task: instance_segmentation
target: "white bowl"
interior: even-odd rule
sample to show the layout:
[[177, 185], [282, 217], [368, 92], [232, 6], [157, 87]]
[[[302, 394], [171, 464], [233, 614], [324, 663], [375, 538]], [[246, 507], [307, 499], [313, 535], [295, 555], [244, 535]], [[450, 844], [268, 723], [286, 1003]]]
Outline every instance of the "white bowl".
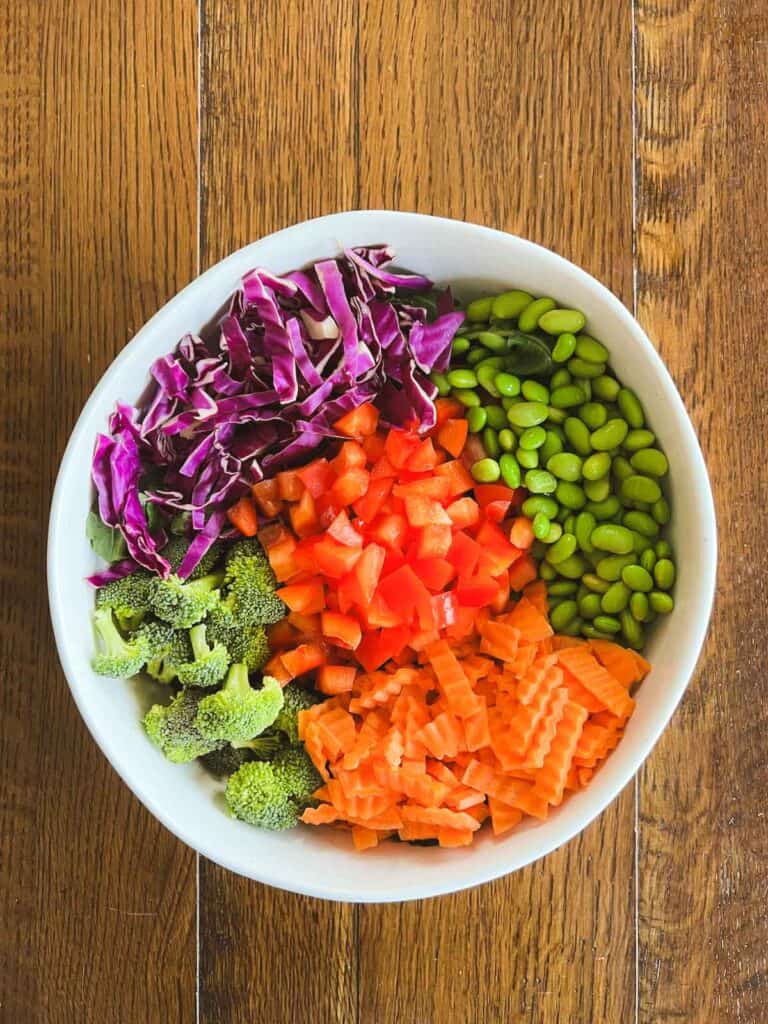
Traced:
[[[709, 480], [696, 436], [671, 377], [641, 327], [616, 297], [590, 275], [552, 252], [520, 238], [472, 224], [409, 213], [364, 211], [330, 215], [291, 227], [237, 251], [196, 279], [154, 316], [120, 354], [98, 384], [80, 416], [63, 457], [52, 504], [48, 552], [49, 599], [59, 655], [77, 706], [101, 749], [133, 792], [166, 827], [203, 855], [240, 874], [283, 889], [335, 900], [382, 902], [421, 898], [463, 889], [509, 873], [545, 855], [577, 834], [616, 797], [647, 757], [680, 700], [696, 664], [708, 624], [716, 573], [716, 526]], [[669, 457], [672, 506], [678, 511], [671, 532], [679, 567], [674, 613], [655, 625], [647, 654], [654, 667], [640, 688], [636, 711], [618, 748], [584, 791], [569, 797], [545, 822], [530, 821], [509, 835], [496, 840], [486, 829], [470, 849], [444, 850], [388, 843], [364, 854], [354, 852], [347, 836], [329, 830], [302, 828], [275, 834], [235, 821], [225, 813], [220, 786], [195, 764], [181, 767], [169, 763], [145, 738], [140, 717], [156, 695], [150, 683], [107, 681], [91, 671], [93, 591], [83, 579], [99, 567], [83, 532], [91, 498], [89, 472], [95, 434], [104, 428], [116, 399], [133, 403], [143, 391], [151, 361], [170, 350], [185, 332], [198, 330], [226, 300], [245, 271], [259, 264], [279, 273], [337, 253], [341, 246], [394, 243], [399, 264], [451, 285], [463, 297], [515, 287], [553, 296], [563, 305], [580, 308], [587, 315], [587, 330], [609, 346], [616, 373], [636, 390]]]

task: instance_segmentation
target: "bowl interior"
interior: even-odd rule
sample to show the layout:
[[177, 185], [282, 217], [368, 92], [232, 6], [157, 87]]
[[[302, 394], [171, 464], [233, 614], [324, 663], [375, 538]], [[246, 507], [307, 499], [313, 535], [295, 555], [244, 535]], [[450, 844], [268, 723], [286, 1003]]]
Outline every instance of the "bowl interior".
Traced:
[[[103, 751], [131, 789], [170, 830], [206, 856], [235, 871], [273, 885], [319, 897], [365, 901], [401, 900], [449, 892], [505, 874], [551, 851], [583, 828], [624, 786], [647, 755], [681, 697], [698, 657], [710, 612], [716, 563], [714, 510], [705, 467], [692, 427], [670, 377], [644, 333], [618, 300], [590, 276], [558, 256], [527, 241], [475, 225], [412, 214], [356, 211], [302, 223], [240, 250], [196, 280], [170, 302], [136, 335], [100, 381], [81, 415], [63, 459], [52, 508], [49, 539], [49, 588], [53, 623], [62, 664], [81, 713]], [[145, 709], [162, 695], [163, 688], [143, 681], [114, 682], [98, 677], [90, 670], [92, 591], [83, 578], [100, 567], [85, 538], [84, 525], [91, 499], [89, 472], [94, 437], [105, 425], [116, 399], [133, 403], [144, 389], [151, 360], [170, 351], [185, 332], [198, 330], [237, 286], [240, 275], [257, 264], [279, 273], [337, 253], [340, 246], [384, 242], [395, 244], [399, 264], [426, 273], [464, 297], [512, 286], [555, 297], [561, 305], [579, 307], [587, 316], [587, 331], [607, 343], [617, 374], [637, 392], [668, 455], [673, 506], [685, 510], [685, 529], [671, 529], [679, 567], [674, 613], [655, 627], [648, 654], [654, 668], [640, 689], [636, 712], [620, 745], [586, 790], [569, 798], [543, 823], [529, 822], [508, 836], [496, 840], [486, 831], [472, 847], [454, 852], [389, 843], [362, 856], [353, 852], [347, 836], [305, 828], [282, 834], [267, 833], [230, 819], [224, 811], [222, 787], [197, 766], [172, 766], [147, 742], [139, 720]], [[664, 643], [674, 633], [675, 645]]]

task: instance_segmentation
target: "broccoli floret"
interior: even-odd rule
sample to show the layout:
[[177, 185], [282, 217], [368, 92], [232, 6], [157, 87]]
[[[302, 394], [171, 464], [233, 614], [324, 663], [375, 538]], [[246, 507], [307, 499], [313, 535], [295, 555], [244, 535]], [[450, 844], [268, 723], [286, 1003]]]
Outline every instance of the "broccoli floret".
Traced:
[[222, 643], [229, 653], [231, 662], [243, 662], [251, 673], [262, 669], [269, 659], [270, 651], [267, 635], [263, 626], [246, 626], [238, 625], [226, 602], [222, 602], [213, 609], [206, 620], [207, 634], [210, 643]]
[[152, 597], [152, 610], [160, 618], [177, 628], [189, 628], [204, 618], [208, 611], [219, 602], [220, 596], [219, 587], [222, 580], [221, 574], [210, 574], [190, 583], [185, 583], [173, 574], [165, 580], [158, 579]]
[[193, 658], [192, 647], [187, 630], [177, 629], [160, 622], [152, 622], [143, 626], [141, 632], [148, 630], [155, 641], [145, 669], [148, 674], [160, 682], [168, 684], [177, 678], [179, 665], [191, 662]]
[[120, 628], [125, 631], [131, 631], [137, 629], [151, 608], [152, 594], [158, 578], [147, 571], [141, 570], [113, 581], [98, 590], [96, 594], [96, 608], [111, 608]]
[[284, 830], [297, 826], [302, 809], [301, 804], [294, 799], [291, 777], [285, 770], [267, 761], [252, 761], [244, 764], [229, 778], [226, 789], [226, 801], [233, 816], [250, 824], [272, 830]]
[[304, 748], [300, 746], [281, 749], [271, 761], [275, 768], [285, 773], [286, 783], [295, 802], [303, 808], [309, 806], [313, 801], [313, 795], [318, 788], [322, 786], [323, 780]]
[[230, 669], [222, 689], [206, 697], [201, 701], [196, 720], [196, 725], [202, 734], [212, 739], [236, 742], [246, 741], [260, 734], [273, 723], [283, 703], [282, 689], [277, 681], [271, 677], [264, 677], [262, 688], [257, 690], [250, 686], [247, 668], [243, 663], [235, 663]]
[[[170, 562], [172, 572], [177, 573], [190, 546], [190, 540], [182, 536], [173, 536], [160, 554]], [[187, 578], [187, 582], [192, 582], [210, 573], [222, 556], [223, 544], [216, 541], [202, 557], [197, 565]]]
[[256, 540], [244, 540], [236, 543], [231, 549], [226, 562], [224, 581], [226, 592], [226, 603], [239, 625], [267, 625], [277, 622], [286, 615], [286, 607], [275, 592], [277, 584], [274, 573], [262, 548]]
[[202, 623], [195, 626], [190, 630], [189, 634], [194, 660], [178, 666], [177, 675], [182, 685], [189, 686], [209, 687], [217, 684], [225, 677], [230, 661], [230, 657], [226, 648], [219, 642], [210, 647], [206, 639], [206, 625]]
[[270, 732], [265, 732], [251, 740], [244, 742], [237, 742], [230, 744], [235, 748], [239, 750], [250, 751], [256, 760], [269, 760], [283, 748], [283, 741], [281, 736], [275, 735], [270, 729]]
[[211, 752], [222, 746], [222, 742], [202, 736], [195, 723], [203, 691], [188, 689], [182, 691], [167, 705], [154, 705], [144, 717], [144, 726], [149, 738], [162, 752], [169, 761], [176, 763], [186, 763]]
[[295, 684], [290, 684], [283, 689], [284, 703], [274, 723], [273, 728], [285, 734], [290, 744], [295, 744], [299, 743], [298, 728], [298, 715], [300, 711], [310, 708], [322, 700], [319, 696]]
[[92, 666], [95, 672], [101, 675], [119, 678], [132, 676], [139, 672], [146, 662], [148, 651], [147, 642], [139, 634], [127, 639], [122, 636], [115, 622], [112, 609], [108, 607], [100, 607], [94, 613], [93, 621], [97, 635], [104, 649], [95, 655], [92, 661]]
[[202, 764], [208, 772], [217, 778], [227, 777], [234, 773], [242, 764], [251, 759], [248, 749], [238, 749], [228, 744], [200, 758]]

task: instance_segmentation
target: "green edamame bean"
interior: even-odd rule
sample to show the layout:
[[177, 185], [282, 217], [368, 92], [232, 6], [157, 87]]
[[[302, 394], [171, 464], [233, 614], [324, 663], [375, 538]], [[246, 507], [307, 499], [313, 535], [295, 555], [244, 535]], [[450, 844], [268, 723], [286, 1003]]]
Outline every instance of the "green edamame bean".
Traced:
[[487, 455], [494, 459], [498, 459], [501, 449], [498, 440], [497, 432], [490, 427], [486, 427], [482, 433], [482, 441]]
[[572, 512], [564, 518], [563, 523], [564, 533], [574, 533], [576, 517]]
[[560, 631], [564, 635], [574, 637], [581, 635], [581, 631], [583, 628], [582, 618], [578, 617], [571, 621], [567, 626]]
[[555, 308], [543, 314], [538, 321], [538, 327], [546, 333], [555, 336], [565, 333], [577, 334], [585, 326], [586, 318], [580, 310]]
[[655, 546], [655, 552], [657, 559], [666, 558], [670, 558], [672, 554], [672, 550], [670, 544], [665, 540], [659, 540]]
[[497, 371], [502, 369], [505, 361], [503, 357], [499, 356], [489, 356], [481, 349], [476, 349], [472, 352], [480, 352], [482, 359], [475, 364], [475, 372], [482, 367], [488, 366], [496, 369]]
[[560, 453], [563, 449], [563, 445], [561, 440], [555, 432], [551, 429], [547, 429], [545, 441], [539, 450], [540, 459], [545, 465], [552, 456]]
[[588, 639], [601, 640], [613, 640], [613, 635], [597, 629], [591, 624], [585, 624], [582, 628], [581, 635]]
[[465, 361], [468, 365], [476, 368], [483, 364], [486, 360], [487, 355], [486, 350], [479, 346], [470, 350], [465, 357]]
[[591, 591], [600, 595], [605, 593], [610, 587], [611, 583], [601, 578], [595, 573], [586, 573], [582, 578], [582, 583]]
[[585, 401], [585, 395], [581, 388], [573, 384], [569, 384], [553, 389], [550, 396], [550, 403], [554, 408], [563, 409], [579, 406]]
[[634, 474], [622, 480], [619, 494], [624, 502], [647, 502], [652, 504], [661, 498], [661, 490], [657, 482], [649, 476]]
[[625, 527], [613, 524], [603, 524], [595, 528], [592, 533], [590, 539], [593, 545], [601, 550], [618, 555], [625, 555], [633, 550], [633, 539], [632, 532]]
[[593, 621], [594, 627], [601, 632], [614, 635], [620, 632], [622, 627], [619, 620], [609, 615], [598, 615]]
[[561, 368], [553, 374], [550, 380], [550, 389], [554, 391], [555, 389], [569, 385], [572, 383], [572, 378], [569, 372], [565, 368]]
[[604, 375], [594, 379], [592, 383], [593, 392], [596, 397], [604, 401], [613, 402], [615, 401], [620, 390], [620, 384], [614, 378]]
[[552, 350], [552, 358], [555, 363], [565, 363], [573, 356], [576, 348], [576, 337], [571, 333], [565, 332], [559, 336]]
[[557, 521], [563, 526], [565, 531], [565, 524], [567, 520], [571, 514], [569, 510], [563, 507], [564, 508], [560, 508], [557, 517]]
[[661, 497], [658, 501], [653, 504], [651, 508], [651, 514], [656, 522], [661, 526], [665, 525], [670, 521], [671, 515], [669, 504], [665, 498]]
[[516, 436], [512, 430], [508, 428], [503, 428], [498, 434], [499, 443], [503, 451], [509, 453], [513, 452], [517, 445], [517, 440]]
[[603, 558], [597, 563], [596, 570], [597, 575], [602, 579], [611, 582], [615, 582], [620, 579], [622, 570], [628, 565], [633, 564], [634, 560], [634, 555], [612, 555]]
[[647, 537], [633, 529], [633, 551], [639, 558], [645, 550], [653, 549], [653, 539]]
[[451, 388], [446, 376], [444, 374], [433, 372], [430, 376], [431, 381], [434, 383], [440, 396], [445, 397], [450, 394]]
[[577, 337], [575, 350], [577, 357], [590, 363], [599, 364], [603, 364], [607, 362], [609, 357], [608, 349], [601, 343], [587, 334], [582, 334]]
[[583, 377], [591, 380], [599, 377], [603, 375], [605, 371], [605, 364], [589, 362], [576, 356], [570, 359], [566, 366], [574, 377]]
[[674, 584], [675, 580], [675, 564], [668, 558], [660, 558], [656, 563], [653, 570], [653, 576], [657, 587], [661, 590], [670, 590]]
[[526, 470], [530, 470], [538, 468], [540, 463], [539, 454], [538, 450], [534, 449], [522, 449], [518, 447], [516, 454], [521, 467]]
[[590, 513], [599, 521], [604, 522], [613, 519], [618, 513], [621, 506], [618, 498], [614, 495], [610, 495], [601, 502], [588, 502], [585, 510]]
[[503, 336], [492, 331], [480, 331], [475, 336], [477, 341], [486, 349], [493, 352], [506, 352], [507, 344], [506, 340]]
[[621, 631], [630, 647], [638, 650], [642, 648], [644, 641], [644, 634], [641, 626], [628, 609], [621, 613], [620, 618]]
[[500, 372], [495, 376], [494, 381], [495, 387], [500, 394], [506, 397], [515, 397], [520, 394], [521, 384], [519, 378], [515, 375], [504, 372]]
[[510, 488], [515, 489], [521, 485], [522, 477], [521, 469], [515, 456], [510, 452], [505, 452], [499, 459], [500, 472], [505, 484]]
[[607, 476], [599, 480], [585, 482], [584, 489], [586, 495], [589, 501], [596, 502], [600, 502], [606, 499], [610, 495], [611, 485]]
[[480, 483], [495, 483], [500, 477], [501, 473], [499, 463], [492, 458], [488, 457], [477, 461], [472, 465], [470, 471], [473, 478]]
[[508, 410], [507, 416], [511, 425], [524, 428], [541, 424], [547, 419], [548, 411], [548, 407], [542, 403], [536, 402], [521, 402]]
[[502, 397], [495, 385], [495, 379], [497, 375], [497, 371], [494, 367], [484, 364], [476, 366], [475, 375], [479, 385], [483, 387], [486, 392], [494, 398]]
[[469, 339], [464, 337], [457, 337], [453, 340], [451, 349], [452, 355], [460, 355], [465, 353], [469, 350], [471, 343]]
[[539, 567], [539, 574], [540, 578], [546, 581], [554, 581], [557, 577], [556, 569], [545, 562], [540, 562]]
[[594, 552], [594, 547], [591, 541], [591, 534], [596, 526], [596, 519], [590, 512], [580, 512], [575, 521], [574, 532], [579, 546], [582, 551], [588, 554]]
[[620, 580], [613, 583], [606, 592], [602, 595], [601, 602], [601, 609], [608, 614], [617, 614], [626, 608], [630, 600], [631, 592], [629, 588]]
[[[551, 525], [550, 521], [542, 512], [537, 513], [532, 522], [532, 528], [535, 537], [540, 540], [544, 540], [547, 536]], [[503, 476], [503, 469], [502, 471], [502, 478]]]
[[627, 388], [621, 387], [616, 400], [622, 414], [632, 429], [639, 429], [643, 427], [645, 423], [645, 419], [642, 406], [634, 392]]
[[668, 461], [664, 453], [658, 449], [650, 447], [638, 451], [631, 457], [630, 462], [634, 470], [639, 473], [649, 475], [655, 477], [661, 477], [665, 476], [669, 468]]
[[635, 452], [653, 445], [655, 441], [655, 436], [652, 431], [645, 429], [634, 429], [629, 431], [623, 445], [625, 449], [630, 452]]
[[490, 312], [495, 319], [517, 319], [522, 311], [533, 301], [533, 296], [522, 290], [511, 290], [500, 294], [493, 299]]
[[532, 519], [540, 512], [547, 516], [551, 521], [555, 518], [558, 512], [558, 505], [554, 499], [541, 495], [532, 495], [525, 500], [522, 505], [522, 511], [525, 516]]
[[519, 446], [524, 449], [529, 450], [533, 450], [540, 449], [546, 440], [546, 430], [540, 426], [534, 426], [524, 430], [519, 439]]
[[556, 565], [561, 562], [570, 557], [575, 553], [577, 546], [576, 537], [572, 534], [564, 532], [558, 540], [549, 549], [545, 557], [551, 564]]
[[476, 434], [483, 430], [486, 425], [487, 419], [487, 414], [485, 409], [481, 407], [475, 407], [468, 409], [466, 416], [469, 431]]
[[647, 513], [641, 511], [633, 510], [624, 514], [622, 521], [623, 525], [635, 531], [648, 538], [656, 538], [659, 533], [659, 527], [655, 520]]
[[527, 379], [522, 383], [521, 390], [523, 396], [527, 401], [536, 402], [540, 402], [544, 404], [549, 404], [550, 400], [550, 393], [548, 388], [544, 385], [531, 379]]
[[550, 612], [550, 622], [554, 630], [558, 632], [565, 628], [578, 614], [579, 609], [575, 600], [565, 600]]
[[622, 571], [621, 579], [631, 590], [645, 593], [649, 593], [654, 587], [654, 583], [650, 573], [643, 568], [641, 564], [633, 564], [625, 567]]
[[547, 536], [543, 540], [544, 545], [550, 545], [555, 543], [559, 540], [563, 533], [562, 526], [557, 522], [550, 522], [550, 528]]
[[583, 618], [591, 620], [601, 613], [601, 603], [600, 596], [596, 593], [588, 593], [579, 600], [578, 605], [579, 612]]
[[475, 388], [478, 384], [478, 380], [474, 371], [466, 368], [457, 368], [446, 373], [447, 379], [452, 388], [465, 389]]
[[527, 489], [533, 494], [550, 494], [556, 491], [557, 486], [557, 482], [554, 476], [550, 473], [544, 470], [538, 469], [530, 469], [525, 475], [524, 482]]
[[628, 425], [624, 420], [616, 418], [609, 420], [601, 427], [591, 433], [590, 438], [590, 443], [593, 449], [597, 451], [608, 452], [617, 447], [622, 443], [628, 432]]
[[493, 296], [489, 296], [476, 299], [469, 303], [466, 309], [466, 316], [469, 321], [476, 322], [488, 321], [490, 317], [494, 300]]
[[527, 333], [533, 331], [537, 326], [540, 318], [546, 313], [555, 308], [556, 304], [553, 298], [543, 297], [532, 301], [519, 315], [518, 320], [518, 324], [520, 331]]
[[657, 558], [654, 549], [652, 547], [641, 553], [640, 564], [648, 573], [651, 573], [656, 562]]
[[632, 615], [637, 621], [642, 623], [648, 621], [650, 608], [648, 596], [644, 593], [640, 592], [636, 592], [631, 595], [629, 605], [629, 609]]
[[578, 484], [567, 481], [560, 481], [556, 486], [555, 496], [560, 505], [572, 511], [580, 511], [585, 505], [587, 500], [584, 491]]
[[631, 465], [627, 459], [622, 456], [616, 456], [612, 462], [611, 469], [618, 481], [621, 481], [634, 474], [634, 471]]
[[583, 377], [574, 378], [573, 383], [581, 388], [585, 395], [585, 402], [588, 403], [592, 401], [592, 395], [591, 380]]
[[546, 465], [548, 470], [561, 481], [575, 482], [581, 479], [582, 473], [582, 460], [579, 456], [572, 453], [561, 452], [552, 456], [548, 461]]
[[591, 431], [595, 431], [602, 427], [606, 424], [608, 417], [606, 407], [602, 404], [594, 402], [587, 402], [581, 406], [577, 411], [579, 417], [587, 426]]
[[558, 574], [568, 579], [577, 580], [581, 578], [588, 567], [588, 564], [583, 557], [577, 554], [572, 554], [570, 557], [558, 562], [556, 567]]
[[566, 410], [554, 408], [550, 406], [548, 418], [550, 424], [559, 425], [564, 422], [567, 417], [567, 413]]
[[582, 471], [585, 480], [594, 481], [600, 480], [607, 475], [611, 467], [611, 459], [607, 452], [599, 452], [588, 457], [583, 464]]
[[668, 614], [674, 609], [674, 601], [670, 594], [654, 591], [649, 596], [649, 603], [654, 612], [661, 614]]
[[460, 389], [454, 388], [451, 395], [467, 408], [478, 407], [481, 405], [481, 399], [475, 391], [467, 389]]
[[574, 417], [568, 417], [564, 422], [563, 427], [566, 437], [575, 451], [582, 456], [586, 456], [590, 455], [592, 450], [590, 440], [590, 435], [587, 427], [581, 420]]
[[571, 596], [577, 593], [579, 588], [577, 582], [562, 580], [558, 580], [548, 585], [548, 594], [554, 596], [562, 597], [563, 596]]
[[484, 406], [487, 419], [487, 425], [498, 431], [508, 427], [506, 412], [501, 406], [496, 405]]

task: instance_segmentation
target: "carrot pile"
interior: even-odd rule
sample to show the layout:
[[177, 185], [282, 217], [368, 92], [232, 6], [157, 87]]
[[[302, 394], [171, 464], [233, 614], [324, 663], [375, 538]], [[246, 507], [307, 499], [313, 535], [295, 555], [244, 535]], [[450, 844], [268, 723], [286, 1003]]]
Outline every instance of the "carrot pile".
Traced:
[[300, 737], [324, 781], [303, 821], [351, 829], [356, 848], [366, 850], [385, 838], [435, 841], [446, 847], [468, 845], [487, 817], [496, 836], [513, 829], [527, 814], [542, 820], [567, 792], [585, 786], [595, 769], [617, 744], [635, 704], [629, 690], [650, 668], [640, 656], [613, 643], [555, 637], [547, 617], [546, 589], [527, 550], [534, 540], [528, 519], [515, 514], [522, 494], [501, 486], [475, 484], [460, 458], [467, 442], [467, 422], [451, 400], [439, 400], [437, 425], [430, 435], [400, 430], [380, 433], [374, 407], [362, 406], [334, 425], [345, 440], [336, 455], [257, 484], [231, 516], [233, 523], [250, 534], [260, 514], [280, 520], [259, 533], [290, 612], [269, 634], [275, 654], [265, 670], [284, 683], [312, 672], [313, 686], [331, 698], [300, 714]]

